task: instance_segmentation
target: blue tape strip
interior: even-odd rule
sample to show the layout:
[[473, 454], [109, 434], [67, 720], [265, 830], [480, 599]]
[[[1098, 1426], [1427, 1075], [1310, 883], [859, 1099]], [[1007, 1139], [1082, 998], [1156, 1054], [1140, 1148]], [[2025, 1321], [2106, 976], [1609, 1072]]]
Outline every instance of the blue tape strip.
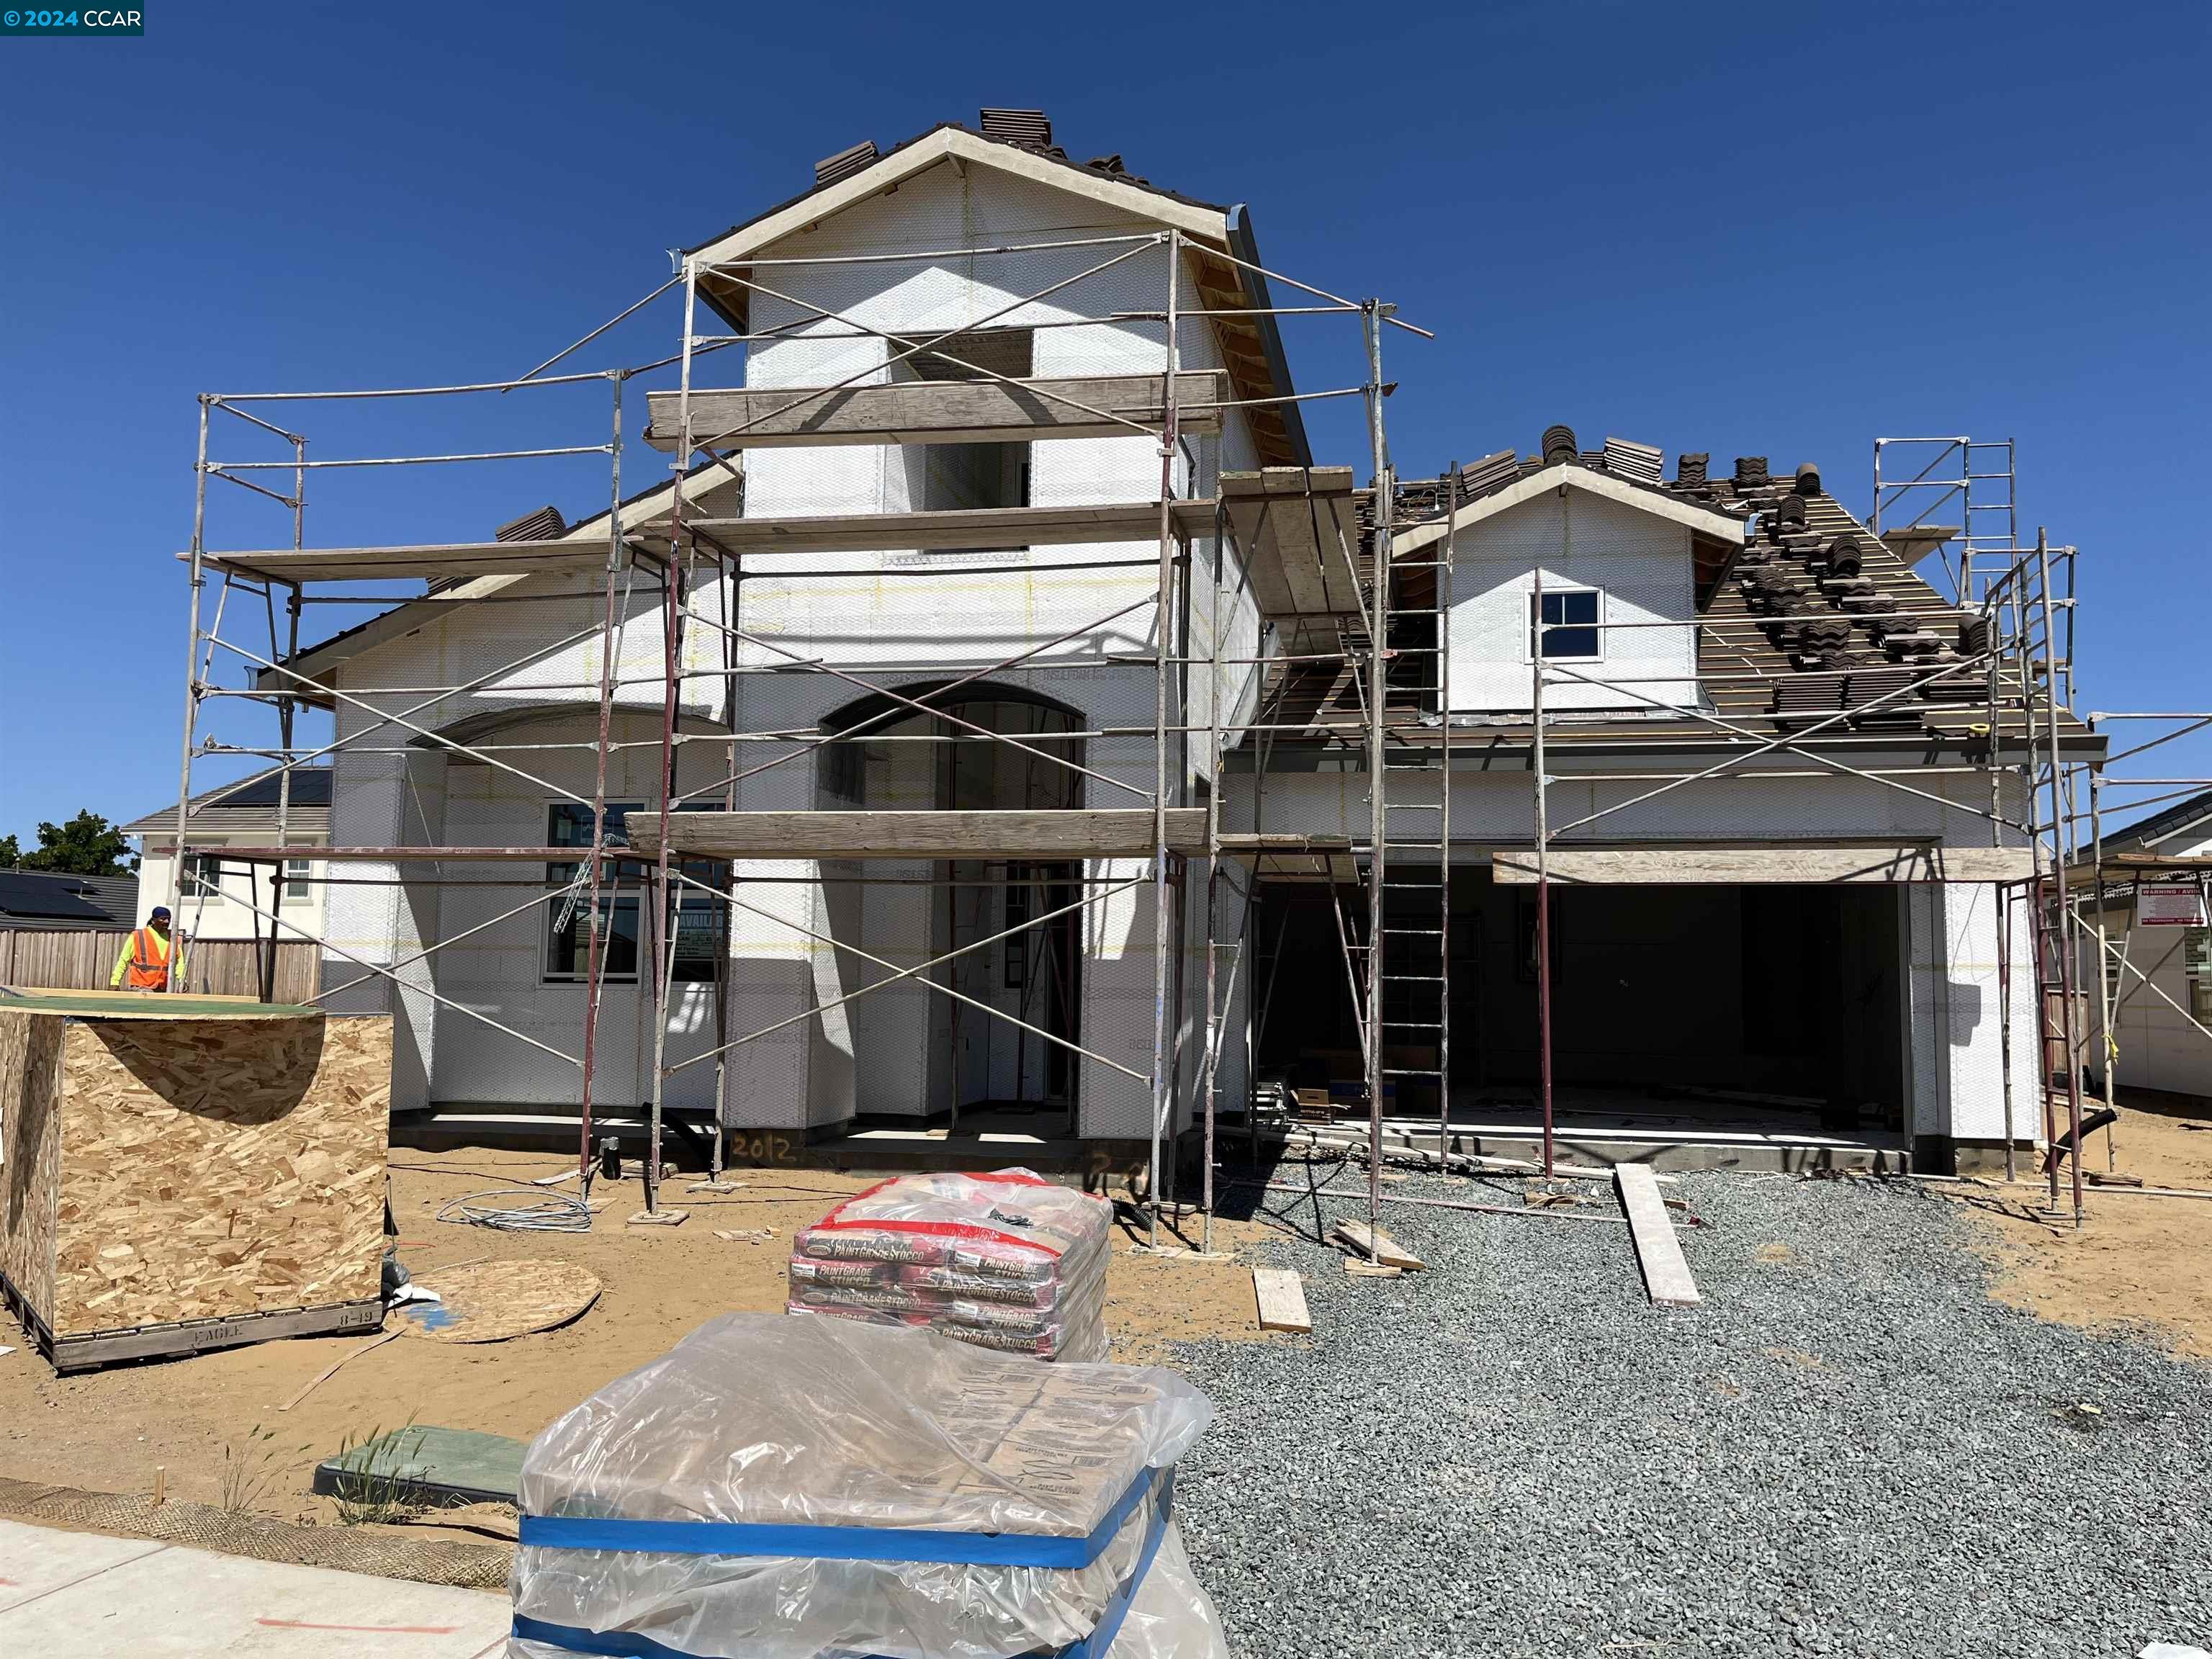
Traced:
[[1137, 1592], [1149, 1571], [1164, 1540], [1171, 1506], [1172, 1469], [1161, 1486], [1160, 1502], [1155, 1506], [1142, 1551], [1133, 1571], [1116, 1593], [1090, 1635], [1063, 1651], [1059, 1659], [1104, 1659], [1125, 1620]]
[[605, 1656], [609, 1659], [694, 1659], [693, 1656], [641, 1635], [622, 1632], [604, 1632], [540, 1620], [516, 1613], [512, 1628], [514, 1638], [580, 1654]]
[[[696, 1659], [696, 1656], [635, 1632], [595, 1631], [538, 1620], [516, 1612], [512, 1621], [514, 1638], [599, 1659]], [[1133, 1571], [1119, 1588], [1089, 1637], [1052, 1654], [1048, 1659], [1105, 1659], [1162, 1545], [1171, 1509], [1172, 1473], [1160, 1483], [1160, 1501], [1154, 1508], [1144, 1545]]]
[[1154, 1484], [1159, 1472], [1147, 1468], [1128, 1488], [1091, 1534], [1083, 1538], [828, 1525], [654, 1521], [622, 1517], [520, 1516], [518, 1540], [523, 1547], [690, 1555], [772, 1555], [812, 1559], [1078, 1569], [1094, 1563]]

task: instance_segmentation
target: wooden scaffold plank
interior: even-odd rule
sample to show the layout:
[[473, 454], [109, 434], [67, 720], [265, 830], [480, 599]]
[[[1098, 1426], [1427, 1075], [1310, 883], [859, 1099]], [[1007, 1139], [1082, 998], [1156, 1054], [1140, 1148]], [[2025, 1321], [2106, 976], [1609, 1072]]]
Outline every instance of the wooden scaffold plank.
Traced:
[[1663, 1306], [1697, 1306], [1702, 1303], [1651, 1170], [1640, 1164], [1622, 1164], [1614, 1169], [1616, 1188], [1628, 1223], [1650, 1301]]
[[[991, 380], [922, 380], [836, 388], [693, 389], [689, 398], [694, 444], [716, 449], [766, 447], [982, 442], [1140, 435], [1129, 423], [1158, 426], [1163, 419], [1160, 374], [1035, 378], [1018, 384]], [[1187, 371], [1176, 375], [1179, 429], [1187, 433], [1218, 431], [1226, 382], [1217, 371]], [[648, 393], [651, 420], [646, 439], [657, 448], [672, 449], [677, 441], [682, 394], [672, 389]]]
[[[1148, 808], [1053, 811], [699, 811], [670, 817], [668, 841], [672, 852], [696, 857], [757, 858], [1073, 859], [1146, 856], [1153, 850], [1154, 816]], [[1171, 808], [1167, 814], [1169, 849], [1187, 855], [1204, 852], [1206, 813], [1203, 808]], [[659, 821], [648, 815], [629, 820], [630, 847], [637, 853], [658, 853]]]

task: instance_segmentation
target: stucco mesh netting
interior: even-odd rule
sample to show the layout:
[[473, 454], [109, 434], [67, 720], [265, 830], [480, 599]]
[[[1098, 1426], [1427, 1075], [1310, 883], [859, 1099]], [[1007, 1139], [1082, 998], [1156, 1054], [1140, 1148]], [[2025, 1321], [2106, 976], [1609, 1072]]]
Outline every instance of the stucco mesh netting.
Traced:
[[505, 1545], [400, 1537], [383, 1529], [307, 1527], [210, 1505], [173, 1501], [157, 1504], [141, 1495], [104, 1493], [0, 1478], [0, 1516], [27, 1522], [157, 1540], [257, 1559], [291, 1563], [469, 1589], [503, 1591], [507, 1583], [513, 1550]]

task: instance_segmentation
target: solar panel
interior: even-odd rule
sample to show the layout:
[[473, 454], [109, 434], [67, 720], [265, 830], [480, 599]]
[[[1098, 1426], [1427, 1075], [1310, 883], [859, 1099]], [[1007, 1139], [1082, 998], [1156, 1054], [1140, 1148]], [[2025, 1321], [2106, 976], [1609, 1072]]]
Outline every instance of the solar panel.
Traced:
[[11, 916], [56, 921], [103, 922], [112, 921], [106, 909], [91, 902], [75, 890], [76, 878], [33, 872], [0, 871], [0, 913]]

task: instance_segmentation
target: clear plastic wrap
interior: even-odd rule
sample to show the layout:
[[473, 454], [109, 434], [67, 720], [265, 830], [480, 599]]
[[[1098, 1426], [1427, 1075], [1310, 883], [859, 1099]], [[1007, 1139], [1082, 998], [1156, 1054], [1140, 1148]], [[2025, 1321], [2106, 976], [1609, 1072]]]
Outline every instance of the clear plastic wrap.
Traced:
[[514, 1563], [515, 1655], [616, 1654], [656, 1659], [804, 1659], [861, 1655], [892, 1659], [975, 1659], [1061, 1651], [1085, 1659], [1198, 1659], [1222, 1652], [1217, 1623], [1171, 1530], [1172, 1468], [1212, 1417], [1206, 1397], [1171, 1372], [1103, 1364], [1038, 1365], [912, 1330], [844, 1319], [731, 1315], [707, 1324], [659, 1361], [611, 1384], [551, 1425], [531, 1447], [521, 1475], [522, 1541]]
[[794, 1239], [788, 1309], [908, 1325], [928, 1323], [957, 1340], [1043, 1359], [1087, 1363], [1105, 1358], [1104, 1285], [1114, 1209], [1109, 1201], [1048, 1182], [1028, 1170], [1009, 1170], [986, 1174], [944, 1173], [895, 1177], [849, 1199]]

